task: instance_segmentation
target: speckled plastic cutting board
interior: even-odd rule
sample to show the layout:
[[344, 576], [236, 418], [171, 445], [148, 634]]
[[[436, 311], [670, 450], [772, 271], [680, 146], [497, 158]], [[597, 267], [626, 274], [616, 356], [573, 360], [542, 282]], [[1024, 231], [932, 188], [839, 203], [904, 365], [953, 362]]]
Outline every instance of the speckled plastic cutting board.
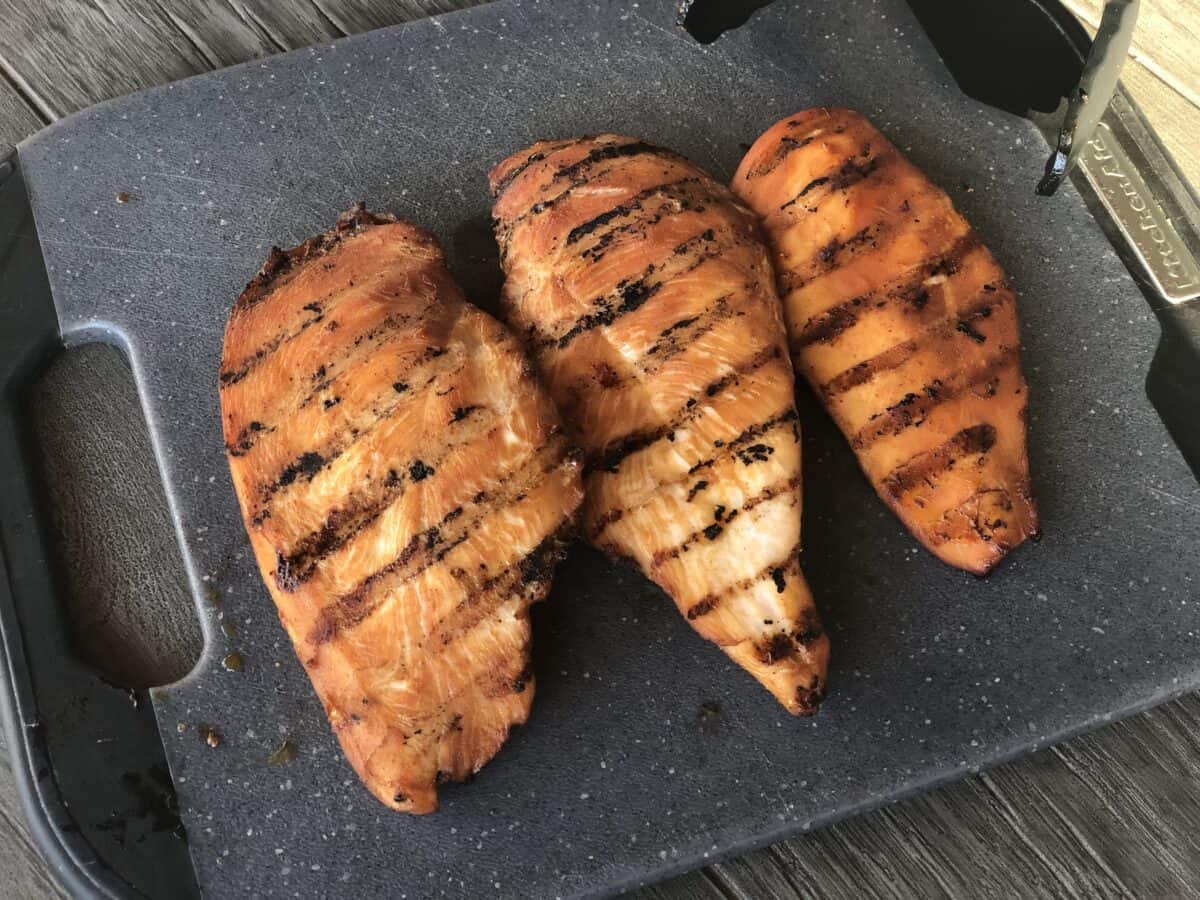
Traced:
[[[90, 328], [127, 346], [156, 441], [208, 638], [206, 655], [188, 678], [157, 693], [156, 708], [201, 885], [209, 896], [557, 896], [606, 894], [811, 827], [954, 777], [1200, 684], [1200, 490], [1147, 400], [1142, 386], [1159, 330], [1143, 298], [1070, 185], [1051, 201], [1032, 194], [1046, 145], [1031, 125], [961, 96], [902, 0], [778, 1], [708, 47], [676, 28], [670, 0], [584, 4], [515, 1], [364, 35], [188, 80], [91, 108], [33, 137], [19, 148], [64, 332]], [[1017, 285], [1031, 400], [1031, 458], [1046, 537], [1021, 549], [986, 581], [946, 568], [920, 549], [875, 497], [836, 430], [802, 389], [806, 484], [804, 565], [834, 642], [829, 701], [816, 719], [796, 720], [687, 626], [664, 597], [640, 577], [579, 546], [562, 566], [550, 599], [534, 616], [538, 691], [531, 719], [472, 784], [444, 789], [442, 811], [421, 819], [390, 813], [367, 795], [344, 760], [285, 637], [249, 552], [223, 456], [215, 381], [226, 310], [273, 244], [291, 245], [326, 227], [360, 197], [437, 231], [469, 296], [492, 305], [499, 280], [489, 228], [485, 173], [498, 159], [536, 139], [607, 130], [634, 133], [677, 149], [727, 179], [746, 145], [778, 117], [820, 103], [859, 107], [955, 197]], [[214, 750], [198, 739], [196, 723], [215, 725], [224, 741]], [[286, 736], [300, 751], [290, 763], [267, 763]], [[242, 672], [225, 671], [220, 660], [235, 649], [246, 659]]]

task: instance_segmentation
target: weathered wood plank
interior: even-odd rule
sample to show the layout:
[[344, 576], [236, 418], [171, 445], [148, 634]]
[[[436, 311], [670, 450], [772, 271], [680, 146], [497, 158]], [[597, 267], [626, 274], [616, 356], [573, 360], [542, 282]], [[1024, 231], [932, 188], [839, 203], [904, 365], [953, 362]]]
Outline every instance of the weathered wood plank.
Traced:
[[62, 2], [30, 4], [19, 0], [0, 0], [0, 65], [48, 119], [54, 119], [113, 96], [323, 40], [475, 5], [482, 0], [295, 0], [279, 3], [268, 0], [210, 0], [201, 4], [176, 0], [88, 0], [68, 5]]
[[698, 870], [626, 895], [628, 898], [640, 900], [731, 900], [731, 895], [721, 888], [709, 870]]
[[225, 0], [249, 26], [258, 30], [279, 50], [286, 50], [334, 39], [343, 36], [344, 32], [333, 24], [325, 13], [312, 3], [305, 0], [295, 0], [291, 2], [275, 2], [271, 0]]
[[0, 31], [0, 59], [12, 78], [46, 117], [56, 118], [106, 98], [133, 91], [147, 84], [182, 78], [211, 68], [183, 33], [155, 6], [120, 0], [114, 3], [84, 2], [69, 5], [24, 3], [19, 0], [0, 1], [0, 20], [6, 24]]
[[[1052, 749], [1047, 755], [1070, 774], [1035, 802], [1050, 802], [1067, 813], [1081, 840], [1097, 849], [1114, 874], [1140, 895], [1167, 896], [1194, 896], [1200, 893], [1200, 734], [1200, 697], [1191, 695], [1153, 711]], [[1018, 797], [1020, 803], [1033, 798]]]
[[60, 887], [31, 840], [17, 794], [8, 748], [0, 734], [0, 886], [2, 896], [32, 900], [64, 900], [68, 896]]
[[34, 107], [24, 99], [11, 82], [0, 77], [0, 145], [14, 145], [47, 123], [47, 119], [40, 115]]
[[1071, 898], [1197, 895], [1200, 891], [1200, 699], [1193, 695], [942, 789], [712, 867], [709, 872], [728, 896], [736, 898], [975, 896], [1051, 896]]

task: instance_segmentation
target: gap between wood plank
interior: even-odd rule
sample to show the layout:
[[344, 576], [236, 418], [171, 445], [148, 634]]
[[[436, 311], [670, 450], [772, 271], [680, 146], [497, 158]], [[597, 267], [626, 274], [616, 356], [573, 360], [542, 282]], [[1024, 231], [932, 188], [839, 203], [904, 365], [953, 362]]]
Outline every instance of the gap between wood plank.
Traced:
[[47, 103], [33, 91], [31, 86], [25, 81], [3, 55], [0, 55], [0, 74], [5, 82], [10, 85], [19, 98], [46, 124], [56, 121], [59, 117]]

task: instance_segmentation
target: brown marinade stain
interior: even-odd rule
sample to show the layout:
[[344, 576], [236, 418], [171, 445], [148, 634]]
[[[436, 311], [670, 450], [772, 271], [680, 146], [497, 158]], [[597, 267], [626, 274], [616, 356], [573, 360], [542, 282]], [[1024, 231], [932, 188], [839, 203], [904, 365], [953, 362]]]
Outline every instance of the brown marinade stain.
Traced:
[[285, 764], [293, 760], [296, 756], [298, 752], [297, 746], [289, 739], [283, 742], [268, 758], [268, 763], [272, 765], [278, 765]]

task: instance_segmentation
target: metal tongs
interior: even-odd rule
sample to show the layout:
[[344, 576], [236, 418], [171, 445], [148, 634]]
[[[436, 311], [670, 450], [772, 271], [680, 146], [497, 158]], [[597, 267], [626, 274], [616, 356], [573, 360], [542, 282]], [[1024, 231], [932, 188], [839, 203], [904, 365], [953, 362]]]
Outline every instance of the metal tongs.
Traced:
[[1084, 66], [1079, 83], [1070, 94], [1056, 148], [1047, 162], [1045, 172], [1037, 186], [1037, 193], [1046, 196], [1053, 195], [1074, 166], [1081, 150], [1092, 137], [1115, 92], [1121, 69], [1130, 47], [1141, 0], [1107, 0], [1100, 24]]

